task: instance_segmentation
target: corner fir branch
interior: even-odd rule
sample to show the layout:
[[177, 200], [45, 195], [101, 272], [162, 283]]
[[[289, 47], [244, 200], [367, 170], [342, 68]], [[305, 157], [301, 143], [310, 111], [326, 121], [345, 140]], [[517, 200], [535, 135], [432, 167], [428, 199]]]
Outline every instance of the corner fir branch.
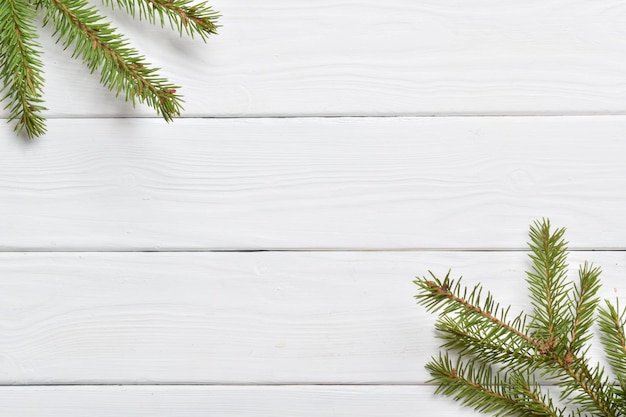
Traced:
[[220, 16], [206, 2], [194, 3], [189, 0], [102, 0], [105, 5], [113, 8], [116, 6], [127, 11], [133, 18], [138, 12], [140, 20], [147, 20], [153, 24], [158, 23], [163, 27], [167, 18], [171, 27], [177, 29], [180, 35], [184, 33], [193, 38], [196, 34], [206, 41], [209, 35], [217, 33], [218, 26], [217, 21]]
[[45, 120], [40, 113], [46, 108], [42, 106], [42, 91], [43, 87], [42, 64], [39, 58], [40, 54], [40, 46], [36, 40], [37, 34], [33, 24], [35, 13], [30, 4], [23, 0], [4, 0], [0, 6], [0, 66], [2, 77], [4, 95], [1, 100], [9, 102], [5, 107], [10, 111], [9, 121], [16, 121], [14, 129], [18, 135], [23, 129], [29, 138], [39, 136], [45, 133]]
[[127, 41], [84, 0], [41, 0], [45, 8], [44, 23], [53, 22], [57, 36], [63, 43], [66, 48], [74, 44], [74, 56], [80, 56], [92, 72], [100, 68], [101, 73], [101, 82], [118, 95], [123, 93], [127, 101], [145, 103], [156, 110], [166, 121], [170, 121], [182, 111], [182, 100], [176, 93], [177, 86], [171, 84], [165, 79], [156, 74], [157, 69], [149, 67], [140, 54], [128, 45]]
[[[561, 415], [563, 410], [553, 408], [550, 397], [541, 393], [540, 387], [533, 382], [536, 374], [557, 383], [563, 401], [568, 401], [569, 416], [592, 415], [596, 417], [614, 417], [626, 415], [626, 311], [621, 311], [610, 303], [600, 310], [600, 328], [607, 357], [615, 376], [607, 375], [601, 365], [591, 366], [587, 354], [597, 311], [600, 269], [586, 262], [579, 270], [579, 281], [576, 286], [566, 279], [566, 263], [567, 249], [563, 239], [564, 229], [551, 230], [549, 221], [544, 220], [531, 226], [530, 243], [533, 266], [527, 280], [533, 305], [533, 313], [528, 316], [529, 326], [523, 313], [510, 322], [506, 319], [508, 308], [503, 309], [488, 295], [481, 301], [481, 287], [477, 286], [471, 291], [449, 279], [449, 273], [442, 281], [433, 275], [415, 280], [419, 288], [417, 299], [428, 311], [440, 314], [436, 326], [444, 341], [445, 359], [449, 351], [463, 358], [470, 358], [467, 366], [494, 367], [509, 377], [496, 383], [507, 384], [508, 388], [486, 385], [494, 392], [504, 394], [516, 404], [510, 404], [484, 395], [477, 405], [483, 410], [500, 415], [546, 416]], [[441, 373], [444, 368], [450, 370], [452, 366], [440, 361], [436, 368], [431, 361], [427, 366], [438, 386], [438, 391], [465, 403], [471, 402], [476, 395], [466, 389], [459, 389], [459, 382], [454, 379], [456, 372]], [[489, 408], [498, 404], [505, 409]]]
[[[23, 131], [31, 138], [42, 135], [46, 132], [43, 101], [43, 66], [40, 59], [41, 49], [34, 23], [39, 13], [43, 19], [44, 25], [51, 25], [54, 30], [53, 37], [65, 47], [73, 49], [72, 57], [80, 57], [91, 72], [99, 72], [100, 83], [134, 105], [138, 102], [148, 105], [168, 122], [181, 114], [183, 99], [176, 91], [180, 88], [158, 74], [158, 69], [151, 66], [139, 52], [130, 45], [129, 41], [110, 24], [88, 0], [0, 0], [0, 96], [9, 112], [9, 121], [14, 123], [17, 134]], [[164, 26], [166, 21], [182, 35], [197, 36], [206, 41], [208, 36], [217, 33], [219, 14], [204, 1], [188, 0], [102, 0], [105, 5], [116, 6], [134, 16], [138, 13], [139, 17]]]

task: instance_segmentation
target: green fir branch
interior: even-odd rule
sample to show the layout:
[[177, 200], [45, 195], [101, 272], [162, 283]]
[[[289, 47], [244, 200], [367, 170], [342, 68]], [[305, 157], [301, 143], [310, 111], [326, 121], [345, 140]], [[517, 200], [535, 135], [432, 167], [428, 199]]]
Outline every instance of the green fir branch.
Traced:
[[437, 384], [436, 393], [451, 397], [465, 405], [483, 413], [489, 413], [499, 417], [512, 416], [533, 416], [560, 417], [564, 415], [563, 410], [556, 407], [550, 397], [546, 394], [541, 392], [539, 385], [517, 373], [509, 373], [496, 370], [481, 360], [474, 358], [464, 362], [461, 355], [454, 364], [447, 354], [432, 359], [426, 366], [433, 378], [428, 382]]
[[506, 395], [505, 391], [506, 385], [502, 381], [499, 374], [490, 367], [475, 359], [465, 364], [460, 359], [454, 364], [447, 354], [432, 359], [426, 366], [433, 378], [428, 382], [437, 384], [436, 393], [445, 395], [453, 398], [466, 406], [473, 408], [477, 411], [487, 413], [492, 413], [496, 416], [511, 416], [517, 413], [517, 405], [513, 398]]
[[212, 9], [206, 2], [197, 3], [187, 0], [102, 0], [105, 5], [112, 8], [117, 7], [125, 10], [129, 14], [134, 17], [138, 14], [140, 20], [146, 20], [153, 24], [159, 23], [162, 28], [168, 20], [170, 27], [177, 30], [182, 37], [183, 32], [192, 38], [196, 35], [200, 36], [205, 42], [209, 35], [217, 33], [218, 26], [217, 21], [219, 14]]
[[547, 350], [553, 350], [563, 346], [571, 326], [572, 321], [568, 307], [568, 295], [572, 285], [566, 280], [568, 265], [566, 261], [567, 257], [567, 243], [562, 239], [566, 229], [557, 229], [552, 233], [549, 219], [542, 222], [536, 222], [531, 226], [529, 235], [531, 240], [529, 244], [531, 251], [530, 257], [533, 262], [532, 270], [527, 273], [527, 280], [534, 310], [532, 315], [533, 319], [529, 327], [534, 337], [541, 339]]
[[573, 298], [570, 303], [573, 311], [569, 314], [574, 318], [569, 340], [569, 345], [566, 356], [570, 360], [576, 355], [580, 354], [590, 340], [592, 336], [590, 331], [594, 321], [594, 313], [600, 300], [596, 295], [600, 288], [600, 282], [599, 278], [601, 271], [599, 267], [594, 267], [590, 264], [586, 262], [579, 270], [579, 282], [575, 289]]
[[601, 339], [608, 362], [616, 376], [622, 380], [626, 380], [626, 335], [624, 330], [626, 325], [626, 309], [620, 310], [619, 302], [614, 306], [611, 302], [605, 301], [606, 305], [599, 309], [599, 314], [598, 321], [601, 332]]
[[617, 403], [615, 401], [617, 393], [613, 385], [608, 377], [604, 375], [604, 370], [598, 366], [591, 368], [588, 363], [588, 360], [579, 358], [570, 363], [565, 359], [560, 357], [553, 357], [554, 361], [558, 364], [560, 377], [559, 385], [562, 390], [562, 397], [569, 399], [571, 403], [579, 406], [579, 410], [597, 416], [617, 417], [622, 414], [618, 411]]
[[610, 301], [605, 300], [605, 305], [599, 308], [598, 322], [600, 330], [602, 344], [611, 370], [616, 376], [618, 384], [613, 387], [617, 399], [618, 405], [623, 415], [626, 415], [626, 336], [624, 330], [626, 326], [626, 309], [620, 309], [618, 300], [614, 306]]
[[[54, 36], [66, 49], [71, 48], [73, 57], [82, 59], [92, 73], [99, 72], [101, 84], [134, 105], [139, 102], [151, 107], [168, 122], [181, 114], [183, 99], [177, 92], [179, 87], [158, 74], [158, 68], [153, 68], [139, 52], [130, 45], [129, 41], [112, 26], [88, 0], [1, 0], [0, 5], [0, 73], [2, 98], [10, 112], [10, 121], [14, 121], [16, 133], [25, 131], [29, 138], [43, 135], [46, 131], [43, 110], [43, 67], [40, 57], [40, 48], [34, 23], [39, 12], [42, 16], [44, 24], [54, 27]], [[122, 9], [131, 15], [164, 26], [166, 22], [181, 35], [197, 36], [206, 41], [209, 35], [216, 34], [218, 14], [204, 0], [196, 3], [191, 0], [102, 0], [105, 5]]]
[[516, 404], [521, 409], [520, 415], [524, 416], [535, 417], [543, 416], [548, 417], [561, 417], [565, 415], [565, 407], [560, 408], [555, 405], [553, 400], [549, 394], [543, 392], [540, 386], [531, 374], [521, 374], [517, 373], [511, 376], [511, 395], [515, 398]]
[[9, 122], [16, 121], [14, 130], [19, 134], [23, 129], [30, 138], [44, 134], [46, 130], [45, 121], [41, 113], [46, 108], [42, 106], [43, 101], [42, 96], [43, 85], [42, 64], [40, 58], [40, 46], [37, 40], [37, 34], [34, 27], [35, 11], [27, 0], [4, 0], [0, 10], [0, 70], [2, 77], [4, 95], [1, 100], [8, 102], [5, 108], [10, 110]]
[[461, 286], [461, 280], [451, 280], [448, 273], [442, 281], [431, 273], [430, 277], [419, 278], [414, 282], [424, 291], [416, 297], [430, 312], [441, 312], [442, 317], [456, 312], [457, 317], [463, 317], [475, 324], [489, 326], [495, 330], [505, 332], [507, 336], [520, 342], [525, 341], [531, 345], [536, 344], [534, 340], [524, 333], [518, 324], [525, 322], [524, 318], [520, 317], [512, 322], [507, 322], [508, 309], [503, 309], [494, 300], [489, 292], [481, 305], [482, 288], [479, 284], [470, 291]]
[[519, 371], [532, 369], [535, 365], [532, 353], [534, 349], [531, 345], [525, 342], [520, 343], [517, 339], [509, 336], [507, 331], [503, 331], [496, 325], [485, 327], [468, 325], [457, 317], [442, 316], [437, 320], [435, 327], [438, 332], [438, 337], [444, 341], [441, 347], [450, 351], [454, 351], [462, 355], [476, 355], [489, 362], [503, 364]]
[[505, 362], [511, 366], [523, 368], [534, 363], [527, 360], [536, 352], [537, 342], [524, 333], [526, 317], [522, 314], [509, 321], [508, 316], [509, 309], [503, 309], [494, 300], [491, 293], [482, 298], [482, 288], [478, 284], [471, 291], [461, 286], [461, 280], [451, 280], [448, 274], [442, 281], [432, 274], [427, 278], [421, 278], [414, 282], [425, 291], [417, 297], [432, 312], [441, 312], [436, 328], [440, 331], [438, 336], [445, 341], [442, 347], [462, 353], [470, 353], [495, 362]]
[[129, 46], [127, 41], [107, 22], [99, 15], [97, 10], [84, 0], [41, 0], [45, 9], [44, 24], [52, 23], [55, 28], [55, 33], [66, 49], [74, 44], [73, 56], [80, 56], [92, 72], [99, 69], [101, 73], [100, 81], [117, 95], [124, 94], [126, 101], [132, 102], [134, 106], [137, 101], [145, 103], [156, 110], [166, 121], [170, 121], [182, 111], [181, 97], [175, 94], [179, 87], [171, 84], [155, 72], [159, 69], [151, 68], [137, 51]]
[[[427, 365], [440, 392], [449, 395], [476, 409], [500, 415], [543, 416], [563, 415], [564, 410], [554, 406], [551, 399], [535, 382], [535, 375], [554, 381], [560, 392], [561, 400], [567, 402], [572, 416], [585, 415], [614, 417], [626, 415], [626, 339], [624, 331], [626, 311], [621, 312], [610, 303], [600, 311], [600, 328], [606, 353], [615, 376], [608, 375], [600, 365], [592, 366], [587, 355], [599, 301], [597, 296], [600, 286], [600, 269], [588, 263], [580, 267], [578, 281], [575, 286], [567, 280], [567, 252], [563, 229], [552, 230], [548, 219], [533, 223], [530, 232], [530, 242], [532, 269], [526, 274], [534, 312], [527, 317], [522, 312], [511, 321], [507, 320], [509, 310], [494, 302], [491, 294], [481, 297], [482, 289], [479, 285], [470, 290], [461, 286], [459, 281], [450, 280], [448, 273], [444, 279], [438, 279], [434, 274], [415, 280], [419, 288], [417, 299], [429, 311], [439, 315], [436, 325], [437, 332], [444, 342], [442, 346], [446, 353]], [[448, 352], [456, 354], [465, 361], [452, 366], [448, 358]], [[493, 376], [490, 369], [498, 369], [497, 376]]]

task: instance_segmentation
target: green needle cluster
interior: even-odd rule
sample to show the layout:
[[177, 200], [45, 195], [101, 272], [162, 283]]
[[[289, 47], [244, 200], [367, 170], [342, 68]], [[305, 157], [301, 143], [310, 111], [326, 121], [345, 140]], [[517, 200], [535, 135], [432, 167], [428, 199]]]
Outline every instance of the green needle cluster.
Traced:
[[[479, 285], [470, 289], [461, 285], [461, 281], [451, 279], [449, 273], [443, 279], [431, 274], [416, 280], [419, 292], [416, 298], [429, 311], [438, 314], [436, 329], [443, 342], [443, 351], [426, 365], [439, 393], [449, 396], [478, 411], [498, 416], [558, 417], [573, 416], [599, 416], [614, 417], [626, 415], [626, 311], [607, 301], [602, 306], [598, 297], [600, 269], [587, 263], [580, 265], [576, 284], [567, 279], [567, 245], [563, 237], [566, 229], [552, 229], [548, 220], [534, 222], [530, 229], [530, 257], [533, 262], [526, 279], [532, 303], [532, 312], [510, 316], [508, 307], [502, 307]], [[588, 354], [594, 322], [598, 325], [610, 372], [591, 360]], [[556, 391], [559, 399], [553, 398]]]
[[[182, 98], [177, 92], [179, 87], [158, 74], [158, 68], [153, 68], [137, 50], [130, 46], [128, 40], [113, 27], [88, 0], [0, 0], [0, 76], [2, 80], [2, 100], [7, 103], [5, 108], [9, 110], [9, 121], [15, 123], [15, 130], [18, 134], [23, 131], [31, 138], [43, 135], [46, 131], [42, 93], [44, 80], [41, 53], [35, 21], [40, 13], [43, 17], [44, 24], [54, 27], [54, 36], [67, 49], [73, 49], [73, 57], [81, 58], [91, 72], [99, 71], [101, 83], [118, 95], [123, 95], [126, 101], [144, 103], [151, 107], [168, 122], [182, 112]], [[210, 34], [216, 34], [218, 14], [205, 3], [194, 3], [189, 0], [103, 0], [104, 5], [125, 10], [130, 15], [163, 27], [166, 22], [181, 35], [198, 36], [205, 41]]]

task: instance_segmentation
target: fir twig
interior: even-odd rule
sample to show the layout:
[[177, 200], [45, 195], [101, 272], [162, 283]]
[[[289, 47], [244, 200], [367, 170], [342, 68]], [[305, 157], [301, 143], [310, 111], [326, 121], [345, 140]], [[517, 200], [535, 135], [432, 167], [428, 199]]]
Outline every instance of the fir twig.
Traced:
[[555, 406], [547, 394], [542, 393], [541, 389], [531, 376], [494, 370], [491, 366], [478, 359], [474, 358], [465, 363], [459, 358], [455, 365], [446, 353], [434, 359], [426, 366], [433, 378], [430, 382], [434, 382], [438, 384], [436, 392], [445, 395], [453, 397], [464, 405], [471, 407], [480, 412], [489, 413], [499, 417], [509, 416], [548, 417], [563, 417], [563, 410]]
[[42, 64], [39, 58], [40, 54], [40, 46], [37, 41], [37, 34], [33, 25], [35, 11], [27, 0], [4, 0], [4, 4], [0, 8], [0, 70], [5, 93], [2, 99], [8, 101], [6, 107], [10, 113], [9, 121], [16, 121], [15, 130], [18, 134], [24, 129], [30, 138], [41, 135], [45, 132], [45, 121], [41, 113], [46, 108], [41, 105], [43, 80], [42, 71]]
[[[615, 417], [624, 415], [626, 403], [624, 396], [626, 384], [626, 339], [624, 331], [626, 311], [620, 313], [610, 302], [600, 313], [600, 327], [606, 354], [619, 383], [616, 387], [600, 365], [591, 366], [587, 355], [598, 299], [600, 269], [586, 262], [579, 270], [579, 283], [575, 286], [566, 279], [567, 265], [567, 252], [563, 229], [552, 230], [548, 219], [531, 225], [530, 242], [532, 269], [526, 274], [534, 312], [527, 318], [522, 312], [512, 321], [507, 320], [509, 309], [501, 307], [489, 293], [481, 300], [481, 287], [477, 286], [471, 291], [448, 277], [439, 280], [434, 274], [414, 281], [420, 289], [416, 299], [430, 311], [440, 313], [436, 328], [444, 340], [443, 348], [459, 357], [456, 367], [452, 366], [447, 353], [426, 365], [438, 386], [438, 392], [451, 396], [479, 410], [502, 415], [539, 416], [562, 416], [565, 411], [554, 406], [551, 397], [534, 382], [535, 373], [555, 381], [564, 400], [568, 400], [573, 415], [590, 414], [596, 416]], [[494, 368], [499, 370], [496, 375], [491, 372]]]
[[570, 283], [566, 281], [566, 276], [568, 265], [566, 261], [567, 255], [567, 243], [562, 239], [566, 229], [557, 229], [552, 233], [549, 220], [542, 222], [536, 222], [530, 231], [530, 245], [531, 253], [530, 257], [533, 262], [532, 270], [527, 273], [527, 280], [534, 309], [530, 328], [534, 336], [541, 340], [546, 350], [554, 350], [565, 341], [567, 332], [571, 327], [572, 320], [567, 308], [568, 295], [570, 288]]
[[454, 364], [447, 354], [433, 359], [426, 367], [430, 372], [433, 379], [428, 382], [434, 382], [438, 384], [436, 392], [452, 397], [466, 405], [479, 411], [493, 413], [497, 416], [508, 416], [513, 415], [517, 408], [514, 399], [505, 393], [506, 384], [502, 381], [501, 376], [490, 367], [475, 359], [466, 364], [459, 360]]
[[611, 366], [614, 373], [619, 377], [626, 377], [626, 336], [624, 330], [626, 323], [626, 310], [620, 311], [619, 302], [615, 306], [607, 300], [605, 307], [599, 309], [599, 324], [601, 332], [601, 338], [608, 361]]
[[567, 361], [571, 361], [577, 355], [586, 353], [583, 350], [591, 338], [590, 330], [593, 324], [595, 311], [599, 301], [596, 295], [600, 287], [600, 283], [599, 276], [601, 272], [600, 267], [593, 267], [586, 262], [579, 270], [579, 284], [575, 288], [574, 296], [570, 303], [573, 307], [571, 314], [574, 318], [571, 333], [569, 346], [565, 357]]
[[461, 286], [461, 280], [456, 281], [449, 278], [449, 273], [442, 281], [432, 274], [428, 279], [419, 280], [415, 282], [423, 291], [417, 297], [431, 313], [441, 311], [440, 318], [437, 323], [437, 328], [442, 332], [441, 336], [446, 342], [443, 347], [465, 353], [480, 354], [483, 358], [498, 362], [506, 362], [514, 366], [525, 367], [533, 362], [518, 359], [527, 359], [535, 349], [538, 342], [524, 333], [523, 329], [526, 319], [522, 313], [512, 321], [507, 321], [508, 309], [504, 310], [493, 299], [492, 295], [488, 293], [481, 304], [482, 288], [478, 285], [469, 291]]
[[[138, 51], [131, 47], [127, 39], [108, 22], [88, 0], [1, 0], [0, 5], [0, 73], [2, 98], [10, 112], [10, 121], [16, 121], [15, 129], [18, 133], [24, 129], [30, 138], [45, 134], [45, 120], [41, 113], [45, 109], [42, 104], [43, 78], [37, 34], [33, 24], [38, 12], [42, 12], [44, 25], [53, 25], [55, 38], [67, 49], [72, 48], [74, 57], [80, 57], [92, 72], [100, 72], [100, 82], [114, 92], [118, 96], [122, 96], [134, 105], [138, 102], [147, 104], [168, 122], [182, 113], [182, 98], [176, 91], [180, 88], [157, 73], [158, 68], [153, 68]], [[204, 1], [196, 3], [191, 0], [102, 0], [105, 5], [123, 9], [131, 15], [164, 26], [166, 21], [182, 35], [197, 36], [206, 41], [209, 35], [216, 34], [218, 14]]]
[[206, 2], [198, 3], [194, 3], [188, 0], [102, 0], [104, 4], [113, 8], [116, 6], [127, 11], [131, 16], [135, 16], [138, 12], [140, 20], [147, 20], [152, 24], [158, 23], [163, 27], [167, 19], [173, 29], [177, 29], [180, 35], [185, 33], [193, 38], [196, 35], [200, 36], [205, 41], [209, 35], [217, 33], [218, 26], [215, 22], [219, 16]]
[[599, 309], [599, 325], [601, 332], [601, 339], [608, 362], [613, 372], [617, 376], [618, 386], [614, 388], [619, 407], [624, 415], [626, 412], [626, 338], [624, 330], [626, 323], [626, 309], [620, 310], [618, 301], [615, 306], [607, 300], [605, 306]]
[[175, 93], [179, 87], [171, 84], [164, 78], [158, 75], [155, 68], [150, 68], [139, 53], [128, 45], [127, 41], [91, 6], [84, 0], [41, 0], [45, 7], [44, 24], [51, 22], [55, 28], [55, 33], [66, 49], [74, 44], [74, 56], [80, 56], [92, 72], [99, 68], [101, 72], [100, 82], [117, 94], [124, 93], [125, 99], [134, 105], [136, 101], [143, 102], [154, 108], [168, 122], [182, 110], [181, 98]]

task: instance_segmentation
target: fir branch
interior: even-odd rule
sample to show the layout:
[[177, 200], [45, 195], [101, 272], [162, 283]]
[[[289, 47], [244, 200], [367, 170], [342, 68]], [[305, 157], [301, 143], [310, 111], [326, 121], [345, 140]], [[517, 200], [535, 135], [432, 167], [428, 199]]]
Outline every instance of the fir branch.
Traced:
[[[568, 265], [566, 261], [567, 255], [567, 244], [563, 238], [566, 229], [557, 229], [552, 232], [550, 221], [545, 219], [541, 222], [536, 221], [529, 231], [531, 256], [533, 263], [532, 271], [526, 273], [534, 309], [530, 328], [535, 336], [541, 339], [542, 353], [547, 354], [557, 367], [549, 370], [550, 372], [565, 377], [562, 382], [566, 395], [576, 392], [584, 394], [573, 397], [592, 411], [599, 411], [608, 416], [613, 416], [615, 411], [610, 409], [607, 403], [602, 400], [604, 387], [597, 369], [590, 370], [587, 361], [580, 359], [570, 350], [566, 349], [563, 357], [564, 347], [572, 348], [572, 343], [566, 344], [569, 335], [578, 339], [579, 335], [584, 333], [587, 323], [583, 316], [593, 315], [597, 301], [585, 299], [596, 291], [597, 281], [600, 270], [581, 270], [581, 292], [585, 292], [581, 301], [588, 309], [578, 311], [579, 306], [575, 306], [572, 314], [572, 300], [567, 296], [572, 286], [566, 279]], [[580, 321], [576, 322], [576, 312]], [[572, 338], [572, 342], [578, 342]]]
[[527, 280], [534, 310], [532, 315], [533, 321], [529, 324], [535, 338], [542, 339], [546, 349], [553, 350], [565, 344], [571, 326], [572, 320], [568, 310], [568, 294], [570, 286], [566, 279], [567, 267], [567, 243], [562, 239], [566, 229], [558, 229], [552, 232], [550, 223], [547, 219], [542, 222], [536, 221], [530, 229], [530, 257], [533, 262], [532, 271], [527, 272]]
[[466, 364], [459, 359], [455, 365], [447, 355], [441, 355], [437, 358], [433, 358], [426, 366], [433, 378], [429, 381], [437, 383], [436, 393], [452, 397], [467, 406], [471, 407], [480, 412], [491, 413], [499, 417], [516, 415], [519, 410], [515, 401], [504, 393], [505, 385], [498, 374], [493, 372], [492, 368], [474, 359]]
[[551, 358], [556, 366], [556, 368], [548, 369], [548, 372], [559, 377], [559, 385], [562, 390], [562, 397], [571, 399], [572, 403], [579, 405], [581, 411], [608, 417], [617, 417], [619, 413], [616, 407], [615, 398], [616, 393], [609, 379], [605, 377], [602, 369], [598, 367], [591, 369], [588, 364], [588, 360], [583, 358], [575, 358], [571, 363], [562, 357], [552, 353]]
[[579, 270], [579, 284], [575, 288], [574, 298], [571, 301], [573, 311], [569, 314], [574, 318], [570, 335], [569, 345], [566, 356], [566, 361], [570, 361], [581, 352], [585, 345], [592, 337], [590, 330], [593, 324], [595, 311], [599, 301], [596, 295], [600, 288], [599, 276], [601, 272], [600, 268], [591, 265], [586, 262]]
[[[0, 6], [0, 92], [9, 112], [9, 122], [15, 122], [15, 131], [19, 134], [23, 129], [30, 138], [45, 134], [45, 120], [42, 113], [46, 109], [43, 105], [43, 67], [40, 58], [40, 46], [37, 41], [37, 34], [33, 24], [38, 11], [42, 11], [44, 25], [54, 26], [54, 36], [66, 49], [73, 47], [72, 57], [80, 57], [92, 72], [99, 71], [102, 84], [134, 105], [138, 102], [146, 104], [151, 107], [168, 122], [182, 113], [182, 97], [177, 94], [178, 87], [157, 73], [158, 68], [152, 68], [141, 54], [130, 46], [129, 42], [86, 0], [1, 0]], [[132, 15], [164, 26], [166, 21], [182, 36], [183, 32], [191, 37], [200, 36], [205, 42], [210, 34], [216, 34], [218, 14], [204, 0], [197, 3], [192, 0], [102, 0], [105, 5], [122, 9]]]
[[66, 48], [73, 44], [74, 48], [73, 56], [80, 56], [92, 72], [99, 68], [101, 72], [100, 82], [117, 94], [124, 93], [125, 99], [134, 105], [136, 101], [145, 103], [152, 107], [167, 121], [171, 121], [174, 116], [179, 115], [182, 108], [180, 96], [176, 95], [177, 86], [171, 84], [165, 79], [156, 74], [157, 69], [151, 68], [137, 51], [129, 47], [128, 42], [108, 23], [100, 16], [95, 8], [88, 5], [85, 0], [41, 0], [46, 10], [44, 17], [44, 24], [51, 22], [55, 25], [55, 33]]
[[[524, 332], [526, 316], [520, 313], [512, 322], [507, 320], [508, 309], [502, 309], [489, 293], [481, 305], [480, 300], [483, 291], [480, 285], [475, 286], [471, 291], [461, 286], [461, 280], [451, 280], [448, 273], [442, 281], [431, 272], [429, 277], [418, 278], [415, 282], [423, 291], [415, 297], [431, 312], [441, 312], [436, 327], [441, 332], [438, 336], [446, 341], [442, 347], [462, 353], [470, 353], [483, 358], [521, 370], [528, 371], [538, 366], [546, 350], [542, 342], [533, 338]], [[522, 359], [537, 358], [531, 362]]]
[[198, 34], [205, 42], [209, 35], [217, 33], [217, 21], [219, 14], [212, 9], [206, 2], [194, 3], [189, 0], [102, 0], [104, 4], [112, 8], [116, 6], [127, 11], [133, 18], [138, 12], [140, 20], [148, 20], [151, 24], [160, 23], [162, 28], [168, 19], [171, 27], [177, 29], [180, 35], [185, 33], [191, 37]]
[[[478, 375], [486, 375], [487, 367], [496, 367], [504, 371], [507, 378], [496, 380], [508, 387], [495, 387], [485, 379], [474, 380], [467, 376], [472, 375], [464, 366], [464, 385], [457, 380], [450, 364], [442, 360], [426, 365], [436, 375], [435, 382], [440, 384], [439, 392], [455, 394], [455, 398], [472, 405], [477, 393], [468, 391], [472, 381], [516, 403], [508, 406], [501, 400], [482, 395], [482, 401], [504, 407], [514, 415], [562, 415], [563, 411], [554, 407], [549, 396], [542, 394], [539, 386], [534, 383], [535, 372], [556, 382], [563, 400], [568, 400], [573, 409], [572, 415], [590, 414], [596, 416], [614, 417], [626, 415], [626, 338], [624, 330], [626, 323], [626, 311], [620, 313], [611, 303], [601, 310], [600, 326], [607, 356], [620, 384], [613, 385], [613, 378], [599, 365], [591, 366], [587, 355], [598, 298], [600, 269], [586, 262], [579, 270], [579, 283], [575, 286], [566, 280], [566, 245], [563, 239], [564, 229], [551, 230], [549, 221], [544, 220], [531, 226], [530, 239], [532, 270], [527, 274], [533, 308], [528, 327], [523, 312], [510, 323], [507, 319], [508, 309], [494, 302], [490, 294], [481, 301], [481, 287], [477, 286], [471, 291], [450, 279], [449, 272], [442, 281], [431, 273], [430, 277], [418, 278], [415, 282], [420, 289], [416, 299], [429, 311], [440, 313], [436, 328], [445, 342], [441, 347], [470, 359], [471, 366], [478, 366]], [[526, 404], [528, 408], [520, 408], [520, 404]]]
[[[495, 364], [505, 365], [517, 370], [532, 371], [538, 368], [558, 379], [564, 395], [568, 396], [585, 411], [598, 412], [607, 417], [616, 416], [616, 412], [604, 398], [612, 397], [613, 389], [602, 379], [602, 375], [598, 369], [590, 369], [587, 361], [572, 354], [569, 359], [564, 351], [555, 351], [555, 346], [546, 341], [528, 335], [514, 325], [526, 322], [521, 314], [514, 322], [508, 323], [505, 316], [508, 309], [504, 310], [488, 295], [481, 306], [480, 301], [482, 289], [478, 284], [471, 292], [462, 288], [459, 281], [450, 280], [448, 272], [443, 282], [431, 273], [431, 279], [421, 278], [414, 282], [425, 291], [416, 297], [432, 312], [441, 311], [438, 329], [445, 332], [442, 337], [447, 341], [442, 347], [456, 350], [460, 353], [471, 353]], [[534, 359], [525, 363], [519, 361], [524, 356]], [[462, 336], [471, 332], [474, 335], [468, 338]], [[593, 279], [592, 275], [585, 273], [586, 279]], [[495, 316], [500, 312], [500, 318]]]
[[473, 326], [465, 323], [457, 317], [442, 316], [436, 321], [435, 328], [439, 332], [438, 337], [445, 340], [441, 347], [447, 350], [454, 351], [461, 355], [467, 354], [478, 357], [488, 362], [502, 364], [518, 371], [535, 369], [536, 365], [534, 358], [532, 345], [515, 343], [515, 338], [508, 337], [507, 332], [498, 332], [493, 329], [485, 329], [480, 326]]
[[522, 408], [522, 415], [536, 417], [542, 416], [549, 417], [564, 416], [565, 409], [556, 407], [551, 397], [547, 394], [543, 393], [539, 385], [530, 374], [523, 375], [518, 373], [511, 376], [511, 393], [516, 402], [517, 406]]
[[598, 321], [601, 332], [601, 339], [607, 359], [614, 373], [621, 379], [626, 379], [626, 337], [624, 329], [626, 325], [626, 309], [620, 311], [619, 302], [614, 305], [606, 300], [606, 305], [599, 309], [599, 319]]
[[45, 134], [45, 121], [41, 113], [46, 108], [41, 105], [43, 84], [42, 64], [39, 58], [40, 54], [40, 46], [37, 41], [37, 34], [33, 25], [35, 12], [29, 2], [24, 0], [4, 0], [4, 4], [0, 8], [0, 66], [2, 77], [3, 87], [2, 91], [7, 91], [1, 99], [9, 102], [6, 106], [10, 111], [9, 121], [17, 121], [14, 129], [18, 134], [24, 129], [29, 138]]
[[488, 326], [492, 324], [506, 332], [512, 338], [516, 338], [536, 347], [538, 342], [527, 335], [521, 329], [514, 327], [518, 320], [511, 323], [506, 322], [506, 310], [502, 310], [499, 305], [494, 302], [492, 296], [488, 294], [483, 305], [479, 305], [482, 291], [482, 287], [478, 285], [468, 294], [467, 287], [461, 292], [461, 280], [456, 281], [449, 279], [449, 272], [442, 282], [430, 271], [431, 278], [422, 277], [413, 282], [424, 291], [415, 297], [431, 312], [441, 311], [442, 316], [455, 312], [472, 318], [478, 322]]
[[460, 356], [454, 365], [448, 355], [441, 355], [437, 358], [433, 358], [426, 366], [432, 377], [430, 381], [438, 384], [436, 392], [454, 398], [463, 404], [480, 412], [491, 413], [496, 416], [559, 417], [563, 416], [563, 410], [557, 408], [547, 394], [543, 394], [537, 384], [516, 373], [511, 374], [495, 370], [480, 359], [471, 359], [464, 363]]

